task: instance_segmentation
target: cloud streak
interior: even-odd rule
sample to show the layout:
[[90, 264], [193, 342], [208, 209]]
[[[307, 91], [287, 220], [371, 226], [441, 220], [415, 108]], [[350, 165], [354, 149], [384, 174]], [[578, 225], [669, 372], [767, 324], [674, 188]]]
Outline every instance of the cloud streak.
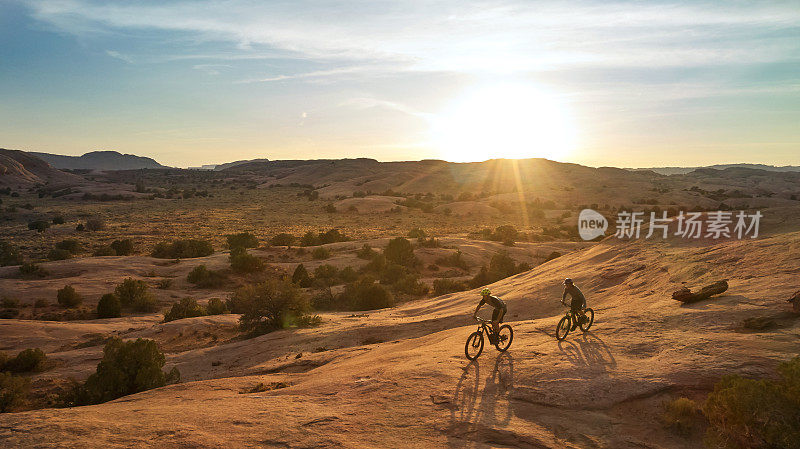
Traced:
[[[380, 61], [396, 71], [400, 63], [405, 71], [499, 72], [508, 73], [548, 70], [576, 66], [649, 67], [695, 66], [719, 64], [764, 63], [798, 58], [800, 46], [797, 36], [800, 9], [790, 3], [778, 4], [627, 3], [501, 2], [424, 1], [405, 4], [365, 1], [335, 2], [268, 2], [240, 0], [166, 3], [152, 2], [94, 2], [86, 0], [37, 0], [28, 2], [34, 17], [62, 31], [78, 35], [101, 35], [129, 30], [153, 30], [205, 42], [229, 43], [231, 52], [245, 54], [265, 47], [288, 56], [326, 62]], [[323, 72], [265, 77], [265, 81], [318, 78]], [[343, 75], [353, 72], [338, 68]]]

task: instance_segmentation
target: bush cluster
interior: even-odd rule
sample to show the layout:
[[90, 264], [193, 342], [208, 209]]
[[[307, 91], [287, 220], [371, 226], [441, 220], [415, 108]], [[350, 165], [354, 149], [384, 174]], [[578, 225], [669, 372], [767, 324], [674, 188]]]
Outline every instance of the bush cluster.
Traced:
[[275, 280], [271, 279], [261, 283], [243, 286], [235, 291], [228, 303], [228, 308], [234, 313], [241, 313], [240, 326], [244, 331], [253, 335], [257, 335], [292, 326], [298, 324], [298, 320], [309, 314], [311, 310], [309, 301], [299, 288], [290, 282], [283, 280]]
[[124, 342], [118, 338], [112, 338], [104, 347], [103, 358], [97, 366], [96, 372], [89, 376], [84, 384], [75, 384], [72, 389], [65, 394], [62, 399], [67, 406], [85, 405], [103, 403], [127, 395], [136, 393], [163, 386], [169, 383], [180, 381], [180, 374], [176, 367], [167, 374], [162, 371], [165, 361], [164, 355], [153, 340], [141, 339]]
[[227, 282], [227, 277], [222, 273], [218, 271], [210, 270], [204, 265], [199, 265], [187, 274], [187, 281], [201, 288], [219, 288]]
[[351, 240], [348, 236], [336, 229], [327, 230], [329, 231], [316, 233], [312, 231], [309, 231], [300, 238], [300, 246], [316, 246], [324, 244], [348, 241]]
[[258, 257], [248, 253], [244, 247], [234, 247], [231, 251], [229, 258], [230, 260], [232, 270], [239, 273], [252, 273], [264, 270], [265, 266], [264, 262]]
[[127, 307], [139, 312], [154, 312], [158, 307], [158, 303], [156, 299], [148, 290], [148, 286], [144, 281], [127, 278], [115, 288], [115, 294], [123, 307]]
[[708, 446], [724, 448], [797, 448], [800, 441], [800, 373], [800, 355], [790, 361], [781, 363], [778, 368], [779, 378], [775, 380], [761, 380], [749, 379], [734, 375], [725, 376], [717, 383], [701, 409], [709, 422], [705, 439]]
[[158, 258], [168, 258], [172, 259], [204, 257], [213, 254], [213, 248], [210, 241], [202, 240], [189, 239], [187, 240], [176, 240], [172, 242], [161, 242], [156, 245], [151, 256]]
[[38, 265], [31, 262], [27, 262], [20, 265], [19, 270], [22, 277], [27, 278], [41, 278], [47, 276], [49, 273], [45, 269]]
[[438, 296], [450, 293], [467, 290], [469, 287], [465, 282], [448, 279], [437, 279], [433, 281], [434, 295]]
[[295, 244], [296, 240], [297, 240], [295, 236], [287, 233], [281, 233], [271, 237], [270, 244], [274, 246], [285, 246], [289, 247]]
[[468, 269], [468, 265], [462, 254], [460, 250], [453, 253], [446, 256], [441, 257], [436, 260], [436, 264], [443, 266], [459, 268], [466, 271]]
[[0, 372], [0, 413], [10, 412], [26, 403], [30, 389], [30, 379], [5, 372]]
[[5, 355], [0, 352], [0, 371], [6, 371], [14, 373], [23, 373], [40, 371], [44, 369], [47, 358], [43, 351], [38, 348], [30, 348], [22, 351], [14, 357], [6, 359]]
[[62, 307], [67, 308], [74, 308], [78, 306], [82, 303], [82, 297], [71, 285], [67, 285], [61, 289], [57, 293], [57, 301]]
[[99, 301], [97, 307], [97, 314], [98, 318], [115, 318], [121, 316], [121, 310], [122, 306], [120, 301], [116, 294], [112, 293], [109, 293], [102, 296]]
[[236, 234], [231, 234], [226, 236], [228, 247], [232, 250], [235, 248], [254, 248], [258, 247], [259, 243], [257, 238], [252, 234], [248, 232], [244, 232]]
[[489, 284], [513, 275], [530, 270], [530, 266], [525, 263], [516, 264], [515, 262], [506, 252], [502, 251], [494, 255], [491, 260], [488, 269], [485, 265], [481, 269], [470, 282], [470, 286], [474, 288]]
[[17, 265], [22, 264], [22, 257], [17, 248], [10, 243], [0, 240], [0, 266]]

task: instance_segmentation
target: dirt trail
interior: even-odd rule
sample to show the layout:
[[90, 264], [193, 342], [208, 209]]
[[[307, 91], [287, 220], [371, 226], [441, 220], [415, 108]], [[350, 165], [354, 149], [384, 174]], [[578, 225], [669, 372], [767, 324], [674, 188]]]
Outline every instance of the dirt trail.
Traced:
[[[326, 323], [319, 328], [281, 331], [249, 340], [169, 354], [167, 364], [179, 366], [185, 382], [99, 405], [69, 409], [52, 409], [0, 415], [0, 438], [7, 446], [158, 447], [582, 447], [700, 447], [699, 438], [685, 439], [667, 432], [658, 421], [662, 402], [677, 395], [702, 396], [722, 374], [763, 375], [772, 372], [777, 362], [795, 356], [800, 342], [800, 320], [787, 320], [782, 327], [765, 332], [745, 332], [740, 325], [746, 317], [777, 314], [796, 287], [800, 263], [800, 232], [757, 240], [698, 246], [675, 241], [626, 243], [610, 240], [547, 263], [491, 286], [508, 304], [515, 337], [510, 351], [502, 355], [489, 346], [477, 361], [469, 364], [463, 354], [464, 341], [474, 326], [467, 318], [476, 301], [475, 292], [464, 292], [414, 302], [360, 316], [343, 313], [325, 315]], [[566, 274], [575, 279], [596, 311], [596, 322], [590, 333], [573, 333], [562, 343], [551, 335], [561, 312], [559, 282]], [[727, 277], [731, 289], [719, 298], [684, 307], [667, 294], [682, 282], [699, 285]], [[154, 336], [224, 325], [236, 317], [215, 317], [141, 326], [125, 336]], [[74, 372], [90, 373], [101, 346], [52, 354], [67, 359], [82, 351], [85, 361], [65, 364]], [[240, 394], [260, 382], [288, 382], [290, 387], [259, 393]], [[74, 333], [88, 333], [82, 322]]]

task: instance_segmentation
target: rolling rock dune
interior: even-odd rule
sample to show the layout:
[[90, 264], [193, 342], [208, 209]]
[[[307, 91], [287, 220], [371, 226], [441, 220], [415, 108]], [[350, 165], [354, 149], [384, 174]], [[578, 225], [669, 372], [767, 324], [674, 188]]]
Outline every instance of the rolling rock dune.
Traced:
[[[751, 240], [685, 244], [682, 240], [626, 242], [610, 238], [489, 286], [507, 302], [515, 337], [509, 352], [502, 354], [487, 346], [478, 361], [469, 363], [464, 356], [464, 342], [475, 327], [469, 316], [478, 299], [475, 290], [406, 303], [396, 308], [358, 314], [330, 313], [321, 327], [279, 331], [252, 339], [168, 354], [166, 368], [179, 367], [184, 382], [97, 405], [67, 409], [47, 409], [0, 415], [0, 439], [5, 447], [401, 447], [668, 448], [701, 447], [699, 435], [688, 439], [667, 431], [660, 422], [664, 402], [680, 395], [702, 400], [722, 374], [734, 373], [751, 376], [772, 375], [777, 364], [796, 355], [800, 341], [800, 320], [789, 314], [786, 300], [796, 289], [800, 268], [800, 231]], [[236, 316], [226, 315], [158, 323], [158, 317], [66, 323], [43, 323], [35, 333], [23, 321], [3, 320], [0, 337], [22, 336], [13, 346], [43, 345], [59, 366], [36, 376], [89, 376], [101, 355], [102, 346], [56, 350], [68, 339], [94, 332], [116, 332], [124, 338], [161, 338], [235, 324]], [[552, 334], [562, 312], [559, 283], [566, 275], [574, 278], [597, 313], [594, 327], [585, 334], [578, 331], [559, 344]], [[668, 295], [683, 283], [696, 286], [727, 278], [730, 288], [724, 295], [684, 307]], [[742, 326], [743, 319], [756, 316], [775, 317], [778, 326], [768, 331], [746, 331]], [[248, 394], [258, 383], [286, 387]]]

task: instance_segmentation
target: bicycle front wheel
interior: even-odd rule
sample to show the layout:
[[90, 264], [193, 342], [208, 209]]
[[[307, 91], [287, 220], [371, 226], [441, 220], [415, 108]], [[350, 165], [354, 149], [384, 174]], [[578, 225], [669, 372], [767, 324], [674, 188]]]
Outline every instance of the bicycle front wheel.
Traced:
[[556, 332], [556, 336], [557, 340], [561, 341], [565, 339], [570, 331], [571, 327], [571, 321], [569, 316], [564, 316], [557, 324]]
[[501, 326], [498, 333], [498, 337], [496, 345], [497, 350], [504, 352], [509, 348], [513, 340], [513, 330], [510, 325], [505, 325]]
[[470, 360], [475, 360], [482, 352], [484, 345], [484, 339], [482, 333], [476, 331], [471, 334], [468, 338], [465, 345], [465, 353], [466, 357]]
[[594, 312], [592, 308], [587, 308], [584, 312], [584, 316], [579, 325], [582, 331], [587, 332], [592, 325], [594, 320]]

